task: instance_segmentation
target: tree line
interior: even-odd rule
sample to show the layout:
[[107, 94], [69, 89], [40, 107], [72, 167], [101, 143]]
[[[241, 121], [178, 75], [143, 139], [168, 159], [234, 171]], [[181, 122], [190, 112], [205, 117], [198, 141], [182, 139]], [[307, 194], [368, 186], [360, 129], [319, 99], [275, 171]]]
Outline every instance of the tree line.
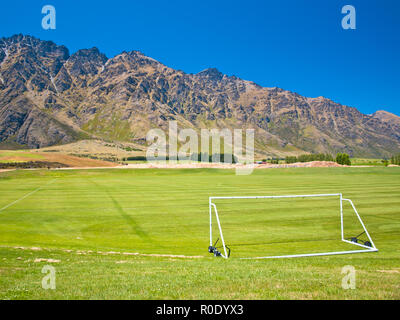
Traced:
[[344, 153], [338, 153], [334, 159], [333, 156], [329, 154], [320, 153], [318, 154], [307, 154], [299, 155], [298, 157], [294, 156], [288, 156], [285, 158], [285, 162], [288, 163], [304, 162], [319, 161], [329, 161], [333, 162], [334, 161], [342, 165], [351, 165], [350, 157], [348, 154]]

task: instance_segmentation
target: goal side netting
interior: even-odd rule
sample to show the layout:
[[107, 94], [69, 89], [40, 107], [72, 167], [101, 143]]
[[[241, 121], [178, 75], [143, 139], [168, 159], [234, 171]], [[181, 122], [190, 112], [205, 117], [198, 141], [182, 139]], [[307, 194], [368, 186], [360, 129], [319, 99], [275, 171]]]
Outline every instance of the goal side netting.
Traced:
[[333, 255], [378, 251], [366, 227], [353, 202], [349, 199], [343, 197], [341, 193], [331, 194], [292, 195], [272, 196], [245, 196], [209, 197], [209, 245], [208, 252], [217, 257], [227, 258], [232, 257], [244, 259], [290, 258], [297, 257]]

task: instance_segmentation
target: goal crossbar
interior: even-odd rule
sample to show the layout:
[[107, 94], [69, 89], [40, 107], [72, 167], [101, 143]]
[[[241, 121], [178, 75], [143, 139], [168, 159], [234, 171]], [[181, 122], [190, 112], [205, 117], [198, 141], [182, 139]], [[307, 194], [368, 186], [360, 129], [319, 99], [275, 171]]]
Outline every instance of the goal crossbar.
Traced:
[[[339, 197], [340, 205], [341, 241], [358, 246], [363, 248], [363, 249], [344, 251], [325, 252], [317, 253], [311, 253], [287, 255], [240, 258], [241, 259], [264, 259], [287, 258], [305, 257], [322, 256], [333, 255], [348, 254], [370, 252], [377, 252], [378, 250], [373, 241], [352, 200], [343, 198], [342, 193], [334, 193], [332, 194], [319, 194], [297, 195], [264, 196], [237, 196], [209, 197], [209, 214], [210, 242], [209, 253], [211, 248], [215, 249], [213, 245], [213, 236], [212, 223], [213, 211], [214, 211], [218, 227], [220, 240], [221, 238], [223, 253], [218, 253], [222, 258], [228, 259], [229, 255], [227, 252], [227, 246], [224, 239], [220, 220], [216, 204], [212, 201], [216, 200], [237, 199], [272, 199], [295, 198], [327, 197]], [[343, 202], [348, 202], [351, 206], [367, 237], [370, 245], [361, 244], [353, 241], [350, 241], [344, 238], [343, 211]]]

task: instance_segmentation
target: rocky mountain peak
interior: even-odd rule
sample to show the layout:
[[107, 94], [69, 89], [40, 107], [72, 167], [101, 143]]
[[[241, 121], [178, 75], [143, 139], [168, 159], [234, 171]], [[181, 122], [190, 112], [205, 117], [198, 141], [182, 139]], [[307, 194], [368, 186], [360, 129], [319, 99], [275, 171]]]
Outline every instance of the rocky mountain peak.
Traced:
[[20, 34], [7, 38], [0, 38], [0, 52], [2, 51], [9, 54], [16, 54], [27, 53], [39, 57], [52, 58], [59, 59], [63, 61], [67, 60], [69, 57], [69, 50], [65, 46], [61, 45], [57, 45], [51, 41], [44, 41], [31, 36], [27, 36]]
[[94, 47], [90, 49], [83, 49], [79, 50], [70, 57], [66, 63], [66, 67], [70, 74], [76, 77], [80, 76], [93, 75], [97, 74], [107, 61], [108, 59], [104, 54], [100, 52], [98, 48]]
[[389, 124], [396, 125], [400, 126], [400, 117], [392, 113], [383, 110], [379, 110], [370, 116], [372, 117], [379, 120]]
[[213, 68], [209, 68], [197, 73], [197, 76], [203, 77], [209, 79], [209, 80], [218, 81], [222, 80], [222, 79], [224, 76], [225, 75], [218, 70], [219, 69]]
[[103, 64], [104, 63], [109, 59], [104, 55], [106, 54], [101, 53], [97, 47], [92, 47], [94, 48], [86, 49], [81, 49], [79, 50], [71, 56], [93, 60], [102, 60]]

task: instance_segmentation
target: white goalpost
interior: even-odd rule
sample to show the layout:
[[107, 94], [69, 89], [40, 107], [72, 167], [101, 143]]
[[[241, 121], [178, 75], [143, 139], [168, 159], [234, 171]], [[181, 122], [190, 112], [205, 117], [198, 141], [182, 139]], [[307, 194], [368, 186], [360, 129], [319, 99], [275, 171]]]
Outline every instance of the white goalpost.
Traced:
[[[307, 257], [346, 254], [370, 252], [376, 252], [378, 251], [365, 226], [353, 202], [349, 199], [344, 198], [340, 192], [335, 194], [319, 194], [297, 195], [265, 196], [245, 196], [209, 197], [209, 221], [210, 243], [208, 250], [208, 252], [213, 254], [217, 257], [222, 257], [226, 259], [230, 258], [230, 249], [227, 245], [224, 238], [223, 231], [215, 200], [221, 200], [258, 199], [274, 199], [297, 198], [335, 197], [338, 197], [340, 210], [341, 241], [357, 246], [362, 248], [362, 249], [342, 251], [336, 251], [313, 253], [309, 253], [285, 255], [264, 256], [252, 257], [242, 257], [239, 259], [262, 259], [285, 258]], [[362, 233], [356, 236], [346, 239], [344, 235], [343, 202], [348, 202], [351, 206], [363, 231]], [[217, 241], [221, 240], [222, 246], [217, 248], [213, 241], [213, 213], [214, 213], [218, 228], [219, 237]], [[364, 233], [369, 240], [362, 243], [360, 243], [358, 237]]]

